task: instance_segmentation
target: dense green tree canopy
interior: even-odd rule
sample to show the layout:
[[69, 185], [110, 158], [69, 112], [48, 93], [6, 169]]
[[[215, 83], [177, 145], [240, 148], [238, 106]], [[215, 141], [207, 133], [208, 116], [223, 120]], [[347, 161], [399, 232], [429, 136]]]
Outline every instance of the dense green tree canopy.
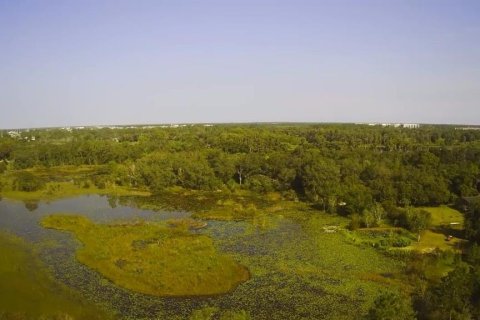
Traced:
[[233, 188], [240, 187], [262, 192], [277, 191], [290, 193], [294, 192], [300, 197], [314, 202], [326, 210], [346, 213], [361, 213], [364, 209], [371, 208], [374, 203], [419, 206], [451, 203], [459, 197], [477, 195], [480, 187], [480, 130], [458, 130], [451, 126], [425, 126], [415, 129], [376, 126], [337, 124], [307, 125], [217, 125], [213, 126], [191, 125], [176, 127], [144, 127], [90, 128], [69, 131], [57, 129], [23, 131], [19, 139], [10, 138], [5, 132], [0, 140], [0, 160], [10, 163], [12, 168], [23, 169], [38, 166], [118, 164], [110, 167], [111, 182], [149, 187], [152, 191], [175, 185], [197, 189]]

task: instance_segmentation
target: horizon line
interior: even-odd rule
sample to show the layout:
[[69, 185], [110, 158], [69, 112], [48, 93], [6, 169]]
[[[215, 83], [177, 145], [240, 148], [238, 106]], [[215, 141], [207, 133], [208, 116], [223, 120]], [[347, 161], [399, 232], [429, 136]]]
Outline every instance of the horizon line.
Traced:
[[391, 122], [387, 121], [383, 122], [374, 121], [370, 122], [366, 121], [353, 122], [333, 121], [243, 121], [221, 122], [214, 121], [212, 122], [180, 122], [140, 123], [118, 124], [93, 124], [85, 125], [81, 124], [77, 125], [60, 125], [31, 127], [18, 127], [0, 128], [0, 131], [13, 130], [21, 131], [26, 130], [36, 130], [59, 129], [66, 128], [79, 129], [86, 128], [90, 129], [94, 128], [98, 129], [128, 127], [143, 127], [147, 126], [152, 127], [163, 127], [204, 125], [202, 126], [215, 125], [280, 125], [284, 124], [299, 125], [316, 125], [314, 124], [325, 125], [333, 124], [342, 125], [365, 125], [369, 126], [386, 125], [399, 125], [412, 124], [422, 126], [441, 126], [480, 127], [480, 124], [458, 123], [435, 123], [413, 122]]

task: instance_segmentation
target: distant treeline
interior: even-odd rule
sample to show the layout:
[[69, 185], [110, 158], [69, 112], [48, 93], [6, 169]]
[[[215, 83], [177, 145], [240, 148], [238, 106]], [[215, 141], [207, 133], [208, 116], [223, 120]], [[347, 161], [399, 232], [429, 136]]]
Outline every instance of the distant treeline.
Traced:
[[222, 125], [208, 126], [196, 125], [172, 128], [159, 128], [87, 129], [70, 131], [59, 129], [31, 130], [11, 139], [5, 132], [0, 140], [0, 161], [0, 170], [6, 170], [7, 164], [13, 169], [23, 169], [37, 166], [88, 165], [104, 165], [105, 169], [98, 180], [128, 186], [147, 187], [154, 192], [170, 186], [207, 190], [244, 188], [259, 192], [278, 191], [289, 197], [309, 200], [331, 212], [341, 210], [347, 213], [361, 212], [376, 202], [385, 206], [434, 205], [451, 203], [460, 197], [477, 195], [480, 187], [480, 130], [458, 130], [450, 126], [424, 126], [415, 129], [360, 125], [266, 125]]

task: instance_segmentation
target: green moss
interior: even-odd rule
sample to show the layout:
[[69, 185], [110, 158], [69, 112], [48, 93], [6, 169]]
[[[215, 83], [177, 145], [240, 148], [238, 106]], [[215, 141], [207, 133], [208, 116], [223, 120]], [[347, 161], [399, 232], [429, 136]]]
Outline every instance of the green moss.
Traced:
[[0, 232], [0, 318], [28, 319], [32, 318], [79, 319], [110, 319], [112, 316], [80, 298], [77, 293], [53, 280], [34, 252], [20, 238]]
[[96, 270], [119, 286], [138, 292], [159, 296], [183, 296], [212, 295], [225, 293], [233, 289], [240, 283], [250, 278], [247, 269], [234, 261], [231, 257], [217, 252], [210, 237], [203, 235], [196, 235], [189, 232], [181, 225], [180, 227], [158, 223], [137, 222], [121, 224], [94, 224], [83, 216], [52, 215], [44, 218], [41, 222], [44, 227], [73, 232], [83, 245], [77, 252], [77, 259], [82, 263]]

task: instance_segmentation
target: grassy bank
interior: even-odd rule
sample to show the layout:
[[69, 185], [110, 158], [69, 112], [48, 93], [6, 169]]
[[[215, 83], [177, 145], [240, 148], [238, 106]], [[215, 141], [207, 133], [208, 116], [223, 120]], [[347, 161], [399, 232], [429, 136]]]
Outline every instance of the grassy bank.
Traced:
[[56, 282], [49, 276], [48, 272], [36, 256], [35, 252], [23, 240], [8, 234], [0, 233], [0, 319], [109, 319], [113, 317], [95, 306], [81, 299], [79, 295], [66, 287]]

